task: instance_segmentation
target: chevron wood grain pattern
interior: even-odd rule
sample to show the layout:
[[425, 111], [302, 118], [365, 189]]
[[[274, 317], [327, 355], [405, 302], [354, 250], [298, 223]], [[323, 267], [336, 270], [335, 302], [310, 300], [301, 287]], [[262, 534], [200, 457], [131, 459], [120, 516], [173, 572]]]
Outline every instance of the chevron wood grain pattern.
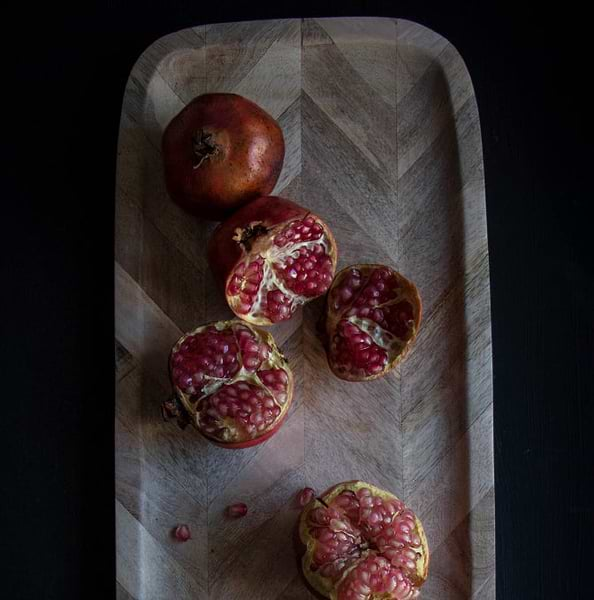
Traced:
[[[478, 113], [471, 81], [460, 55], [443, 37], [417, 24], [401, 20], [366, 18], [267, 21], [201, 26], [163, 37], [144, 52], [132, 70], [125, 92], [120, 131], [116, 201], [116, 437], [117, 597], [125, 600], [214, 599], [304, 600], [312, 598], [301, 579], [292, 541], [298, 511], [294, 495], [306, 484], [321, 491], [337, 481], [360, 478], [391, 489], [413, 507], [424, 522], [432, 552], [430, 576], [422, 595], [423, 599], [495, 599], [494, 504], [490, 306], [483, 167]], [[168, 121], [196, 94], [218, 91], [237, 92], [259, 103], [279, 121], [286, 139], [286, 161], [275, 192], [292, 198], [324, 216], [338, 240], [341, 267], [356, 262], [387, 262], [418, 283], [425, 312], [417, 343], [406, 361], [386, 378], [363, 384], [342, 382], [331, 375], [315, 328], [323, 303], [315, 300], [290, 321], [271, 328], [295, 371], [296, 397], [286, 423], [274, 438], [255, 448], [231, 452], [207, 444], [197, 433], [162, 422], [159, 404], [171, 392], [166, 368], [169, 350], [179, 335], [201, 323], [231, 316], [205, 262], [205, 245], [214, 225], [187, 218], [165, 195], [159, 140]], [[223, 507], [239, 499], [250, 506], [247, 518], [231, 521], [224, 517]], [[192, 540], [176, 544], [171, 531], [180, 522], [191, 526]]]

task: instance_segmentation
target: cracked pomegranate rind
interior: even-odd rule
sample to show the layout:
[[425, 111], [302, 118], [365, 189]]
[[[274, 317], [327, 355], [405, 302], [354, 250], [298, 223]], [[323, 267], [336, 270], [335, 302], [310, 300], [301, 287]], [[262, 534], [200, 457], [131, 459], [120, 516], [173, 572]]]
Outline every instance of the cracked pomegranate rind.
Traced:
[[257, 325], [268, 325], [290, 319], [300, 305], [326, 293], [332, 282], [337, 260], [337, 252], [335, 240], [327, 225], [316, 215], [287, 199], [268, 196], [258, 199], [242, 208], [216, 228], [209, 242], [208, 253], [209, 262], [214, 273], [224, 287], [226, 299], [233, 312], [241, 319]]
[[418, 597], [420, 588], [428, 577], [429, 550], [422, 524], [410, 509], [393, 494], [364, 482], [352, 481], [336, 485], [321, 496], [310, 501], [303, 510], [299, 523], [299, 537], [303, 545], [302, 568], [308, 583], [321, 595], [332, 600], [407, 600]]
[[204, 325], [181, 337], [172, 349], [170, 360], [170, 373], [177, 401], [169, 400], [162, 405], [165, 416], [176, 416], [181, 425], [188, 421], [213, 443], [230, 448], [242, 448], [258, 444], [274, 434], [284, 419], [291, 403], [293, 391], [293, 376], [286, 360], [268, 332], [236, 320], [230, 320]]
[[400, 274], [387, 266], [375, 264], [348, 266], [337, 274], [328, 293], [326, 318], [327, 352], [329, 364], [334, 374], [343, 379], [351, 381], [363, 381], [375, 379], [384, 375], [401, 361], [409, 351], [416, 337], [420, 325], [422, 309], [421, 300], [415, 285]]

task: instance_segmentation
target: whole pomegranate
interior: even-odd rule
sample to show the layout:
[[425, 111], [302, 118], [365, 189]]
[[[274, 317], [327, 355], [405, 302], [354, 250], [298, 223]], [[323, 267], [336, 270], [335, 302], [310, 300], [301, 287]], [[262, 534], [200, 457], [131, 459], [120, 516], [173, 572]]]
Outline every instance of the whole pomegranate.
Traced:
[[421, 300], [415, 285], [390, 267], [376, 264], [363, 264], [346, 267], [337, 274], [328, 293], [326, 318], [327, 352], [329, 364], [335, 375], [348, 381], [365, 381], [383, 376], [404, 358], [415, 339], [420, 325], [422, 309]]
[[224, 287], [227, 302], [235, 314], [245, 321], [259, 325], [267, 325], [289, 319], [298, 306], [325, 293], [330, 286], [335, 270], [337, 255], [336, 243], [330, 230], [320, 217], [291, 201], [280, 197], [268, 196], [258, 199], [242, 208], [215, 229], [208, 245], [208, 257], [212, 270]]
[[162, 139], [162, 150], [166, 183], [171, 198], [189, 213], [211, 220], [221, 220], [246, 203], [272, 191], [281, 172], [285, 152], [283, 135], [279, 126], [271, 116], [253, 102], [236, 94], [214, 93], [197, 96], [167, 126]]
[[368, 600], [381, 598], [385, 600], [407, 600], [418, 597], [420, 588], [428, 576], [429, 552], [426, 537], [421, 523], [415, 515], [404, 503], [391, 493], [364, 482], [351, 481], [336, 485], [321, 496], [312, 500], [305, 507], [299, 520], [299, 538], [302, 545], [302, 570], [309, 584], [320, 594], [333, 600]]
[[218, 445], [228, 448], [244, 448], [261, 443], [276, 432], [287, 414], [293, 396], [293, 376], [286, 360], [279, 350], [268, 332], [238, 321], [232, 320], [204, 325], [181, 337], [172, 349], [170, 360], [170, 373], [175, 393], [174, 399], [164, 402], [163, 410], [165, 417], [177, 417], [181, 424], [191, 423], [208, 439]]

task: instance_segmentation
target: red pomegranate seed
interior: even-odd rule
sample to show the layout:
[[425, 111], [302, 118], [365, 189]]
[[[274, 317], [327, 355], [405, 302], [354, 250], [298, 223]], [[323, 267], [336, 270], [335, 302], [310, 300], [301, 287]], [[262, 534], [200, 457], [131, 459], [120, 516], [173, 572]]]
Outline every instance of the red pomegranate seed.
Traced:
[[180, 525], [175, 528], [174, 533], [176, 539], [181, 542], [185, 542], [191, 539], [191, 533], [189, 527], [186, 525]]
[[306, 487], [298, 493], [298, 502], [302, 507], [309, 503], [315, 496], [315, 492], [311, 487]]
[[227, 507], [227, 515], [232, 518], [240, 518], [245, 516], [248, 511], [248, 506], [244, 503], [240, 502], [231, 505]]

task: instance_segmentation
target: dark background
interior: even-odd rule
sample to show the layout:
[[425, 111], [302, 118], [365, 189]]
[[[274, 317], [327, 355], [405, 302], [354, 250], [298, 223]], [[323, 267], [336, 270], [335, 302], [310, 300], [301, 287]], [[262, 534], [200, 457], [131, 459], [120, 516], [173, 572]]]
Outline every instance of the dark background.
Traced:
[[286, 0], [276, 5], [188, 2], [121, 3], [40, 10], [28, 4], [4, 19], [3, 34], [13, 34], [3, 60], [3, 97], [9, 104], [2, 118], [3, 175], [10, 183], [2, 198], [2, 285], [3, 444], [2, 543], [9, 557], [2, 562], [3, 586], [11, 599], [114, 598], [113, 367], [113, 233], [115, 165], [119, 116], [126, 78], [137, 56], [156, 39], [171, 31], [208, 22], [297, 16], [384, 15], [416, 20], [448, 38], [463, 55], [473, 80], [481, 116], [486, 176], [491, 275], [494, 370], [497, 519], [497, 599], [591, 598], [593, 518], [594, 437], [594, 271], [592, 257], [592, 170], [590, 65], [587, 16], [568, 3], [530, 8], [496, 5], [479, 8], [458, 3], [316, 2], [316, 8]]

